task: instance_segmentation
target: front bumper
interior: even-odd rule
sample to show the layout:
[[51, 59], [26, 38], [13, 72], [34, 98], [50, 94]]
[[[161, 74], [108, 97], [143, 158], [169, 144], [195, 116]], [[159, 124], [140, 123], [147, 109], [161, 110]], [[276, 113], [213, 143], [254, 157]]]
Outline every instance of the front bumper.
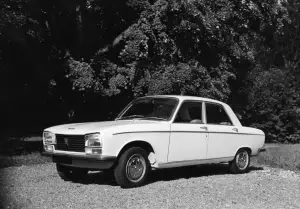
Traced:
[[93, 155], [79, 154], [67, 153], [47, 152], [43, 151], [45, 152], [42, 152], [42, 156], [45, 156], [52, 157], [52, 161], [56, 163], [65, 165], [73, 167], [85, 168], [92, 169], [97, 169], [101, 170], [104, 169], [108, 169], [112, 167], [114, 165], [116, 158], [115, 156], [109, 156]]

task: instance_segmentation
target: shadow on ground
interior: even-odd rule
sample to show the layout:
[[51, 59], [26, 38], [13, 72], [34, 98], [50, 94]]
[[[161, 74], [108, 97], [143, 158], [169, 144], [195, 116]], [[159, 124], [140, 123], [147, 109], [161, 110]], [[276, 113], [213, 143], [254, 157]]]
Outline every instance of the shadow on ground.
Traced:
[[[206, 176], [223, 175], [231, 174], [229, 171], [228, 165], [226, 164], [212, 164], [208, 165], [204, 165], [193, 167], [188, 167], [176, 168], [160, 170], [155, 171], [149, 174], [149, 183], [159, 181], [168, 181], [180, 179], [184, 178], [185, 179], [200, 177]], [[257, 170], [263, 170], [263, 168], [261, 167], [256, 166], [252, 166], [249, 168], [249, 172]]]
[[86, 184], [95, 184], [104, 185], [117, 186], [116, 181], [115, 183], [113, 172], [111, 171], [98, 171], [96, 172], [90, 172], [87, 177], [79, 182], [77, 183]]
[[[181, 179], [185, 179], [201, 177], [205, 176], [224, 175], [230, 174], [227, 164], [213, 164], [209, 165], [204, 165], [193, 167], [188, 167], [174, 168], [159, 170], [155, 170], [149, 173], [147, 184], [150, 184], [155, 182], [164, 181], [169, 181]], [[87, 178], [78, 183], [87, 184], [95, 184], [106, 185], [117, 186], [113, 176], [113, 172], [105, 171], [107, 172], [93, 172], [89, 173]], [[251, 165], [248, 172], [259, 170], [263, 170], [263, 167]]]

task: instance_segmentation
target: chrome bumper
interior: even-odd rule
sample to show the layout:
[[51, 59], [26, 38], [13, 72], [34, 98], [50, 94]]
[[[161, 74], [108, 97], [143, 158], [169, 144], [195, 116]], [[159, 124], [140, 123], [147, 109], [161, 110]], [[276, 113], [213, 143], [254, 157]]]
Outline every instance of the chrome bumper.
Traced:
[[266, 150], [266, 148], [262, 147], [264, 148], [259, 148], [258, 151], [258, 153], [265, 152]]
[[46, 152], [42, 152], [42, 156], [45, 156], [52, 157], [52, 161], [55, 163], [61, 164], [73, 167], [85, 168], [90, 169], [97, 169], [101, 170], [104, 169], [108, 169], [112, 167], [114, 165], [116, 158], [115, 156], [111, 156], [91, 155], [77, 155], [65, 153]]

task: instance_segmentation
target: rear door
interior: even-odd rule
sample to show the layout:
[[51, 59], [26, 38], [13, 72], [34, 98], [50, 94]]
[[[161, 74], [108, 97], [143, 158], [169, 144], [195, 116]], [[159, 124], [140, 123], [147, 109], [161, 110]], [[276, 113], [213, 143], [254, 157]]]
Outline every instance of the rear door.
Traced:
[[240, 144], [242, 139], [239, 134], [239, 128], [234, 126], [229, 116], [222, 105], [216, 103], [206, 102], [205, 101], [206, 117], [206, 121], [209, 135], [208, 140], [207, 159], [212, 159], [230, 157], [234, 156]]

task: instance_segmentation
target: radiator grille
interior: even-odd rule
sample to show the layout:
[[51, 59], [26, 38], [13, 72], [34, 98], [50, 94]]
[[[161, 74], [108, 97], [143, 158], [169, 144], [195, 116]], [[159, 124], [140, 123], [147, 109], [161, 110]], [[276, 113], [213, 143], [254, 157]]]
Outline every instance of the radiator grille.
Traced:
[[68, 135], [56, 134], [56, 139], [57, 143], [56, 146], [56, 150], [70, 151], [77, 152], [85, 152], [85, 142], [84, 135]]

